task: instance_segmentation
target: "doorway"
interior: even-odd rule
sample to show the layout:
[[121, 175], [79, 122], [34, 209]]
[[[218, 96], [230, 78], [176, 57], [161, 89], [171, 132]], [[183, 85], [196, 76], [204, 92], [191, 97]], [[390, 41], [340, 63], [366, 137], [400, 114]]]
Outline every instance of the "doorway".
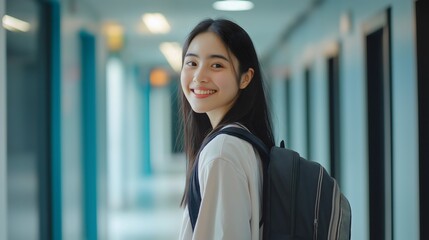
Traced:
[[60, 98], [60, 61], [59, 36], [60, 8], [58, 2], [49, 2], [18, 0], [7, 0], [6, 5], [6, 15], [25, 22], [24, 27], [16, 29], [12, 26], [4, 27], [9, 30], [6, 35], [7, 87], [6, 115], [7, 119], [7, 213], [7, 239], [60, 239], [62, 235], [61, 176], [61, 154], [60, 117], [61, 113]]
[[[23, 29], [16, 31], [9, 30], [6, 35], [6, 47], [7, 75], [6, 79], [7, 99], [6, 111], [7, 121], [7, 213], [7, 227], [8, 239], [49, 239], [51, 212], [49, 207], [51, 197], [48, 177], [50, 174], [48, 166], [50, 148], [49, 139], [49, 83], [44, 76], [43, 70], [46, 66], [46, 62], [40, 60], [41, 55], [38, 49], [42, 34], [40, 28], [33, 28], [33, 32], [28, 29]], [[33, 18], [35, 23], [40, 24], [40, 7], [35, 1], [9, 0], [6, 3], [6, 15], [30, 23]], [[23, 225], [26, 231], [22, 230]]]
[[337, 181], [339, 183], [341, 182], [340, 175], [341, 177], [340, 171], [341, 167], [340, 156], [341, 143], [340, 138], [340, 131], [341, 127], [340, 122], [340, 100], [339, 65], [339, 56], [338, 52], [328, 57], [326, 61], [327, 67], [328, 89], [329, 118], [329, 133], [330, 173]]
[[429, 108], [428, 110], [429, 102], [429, 48], [427, 43], [429, 42], [429, 17], [427, 13], [429, 12], [429, 5], [427, 1], [420, 1], [415, 1], [416, 21], [416, 32], [417, 40], [416, 44], [417, 48], [417, 64], [418, 98], [419, 151], [419, 172], [420, 218], [420, 239], [429, 239], [429, 229], [426, 227], [429, 226], [429, 222], [426, 217], [429, 212], [429, 208], [427, 204], [429, 201], [429, 186], [428, 188], [429, 177], [428, 173], [429, 169], [429, 153], [427, 150], [427, 146], [429, 146]]
[[310, 67], [306, 67], [304, 71], [304, 76], [305, 106], [306, 116], [305, 120], [306, 132], [306, 142], [307, 154], [306, 158], [309, 160], [312, 160], [311, 149], [312, 151], [312, 103], [312, 97], [311, 88], [312, 90], [311, 81], [311, 72]]
[[367, 134], [369, 190], [369, 200], [370, 240], [392, 239], [393, 235], [392, 184], [392, 142], [391, 87], [390, 20], [390, 9], [387, 10], [369, 21], [365, 27], [366, 59], [367, 111]]

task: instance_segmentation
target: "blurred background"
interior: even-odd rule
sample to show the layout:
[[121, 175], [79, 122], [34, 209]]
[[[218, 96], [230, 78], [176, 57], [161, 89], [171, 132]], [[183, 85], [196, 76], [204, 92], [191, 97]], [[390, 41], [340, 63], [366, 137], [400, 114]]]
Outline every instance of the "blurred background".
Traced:
[[352, 207], [352, 240], [409, 239], [429, 239], [428, 219], [429, 184], [429, 126], [428, 3], [418, 0], [377, 0], [349, 1], [327, 0], [254, 0], [250, 1], [166, 0], [0, 0], [0, 182], [0, 240], [38, 240], [51, 239], [168, 240], [177, 238], [183, 212], [179, 205], [184, 187], [186, 165], [179, 134], [177, 91], [181, 64], [181, 47], [189, 31], [202, 19], [223, 17], [233, 20], [246, 29], [253, 40], [264, 71], [277, 142], [285, 138], [287, 146], [301, 153], [303, 157], [320, 163], [336, 178]]

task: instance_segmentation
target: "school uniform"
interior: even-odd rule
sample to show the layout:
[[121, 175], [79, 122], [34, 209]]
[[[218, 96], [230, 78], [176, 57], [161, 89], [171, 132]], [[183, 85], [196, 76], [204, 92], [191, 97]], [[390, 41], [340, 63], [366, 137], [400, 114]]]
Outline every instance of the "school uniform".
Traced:
[[262, 233], [262, 229], [258, 228], [262, 212], [262, 166], [259, 155], [255, 149], [247, 142], [236, 137], [224, 134], [217, 136], [210, 142], [206, 146], [201, 152], [198, 164], [198, 172], [201, 197], [202, 198], [197, 222], [193, 232], [187, 208], [185, 207], [182, 222], [182, 226], [180, 230], [179, 240], [257, 240], [261, 239]]

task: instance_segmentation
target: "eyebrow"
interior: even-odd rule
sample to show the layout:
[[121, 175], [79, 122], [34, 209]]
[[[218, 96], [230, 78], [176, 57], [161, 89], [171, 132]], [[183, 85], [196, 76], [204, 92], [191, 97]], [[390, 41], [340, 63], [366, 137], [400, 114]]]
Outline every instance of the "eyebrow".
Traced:
[[[212, 54], [208, 56], [209, 60], [211, 58], [218, 58], [223, 59], [228, 62], [229, 62], [229, 59], [226, 57], [222, 55], [218, 54]], [[195, 57], [199, 58], [200, 57], [196, 54], [192, 53], [188, 53], [184, 56], [187, 57]]]

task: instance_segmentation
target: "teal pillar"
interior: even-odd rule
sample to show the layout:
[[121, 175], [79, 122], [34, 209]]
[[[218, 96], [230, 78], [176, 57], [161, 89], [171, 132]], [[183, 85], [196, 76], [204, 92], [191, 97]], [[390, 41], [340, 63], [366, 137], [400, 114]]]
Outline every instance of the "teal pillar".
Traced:
[[51, 223], [52, 239], [57, 240], [62, 239], [62, 176], [61, 139], [61, 56], [61, 28], [61, 9], [59, 1], [45, 1], [44, 5], [46, 12], [46, 16], [44, 24], [46, 24], [48, 53], [48, 77], [50, 80], [51, 87], [50, 91], [51, 97], [50, 105], [51, 111], [51, 169], [50, 173], [51, 177], [51, 196], [52, 210]]
[[143, 157], [142, 172], [143, 176], [148, 176], [152, 174], [151, 158], [151, 154], [150, 147], [151, 149], [150, 134], [150, 124], [151, 126], [150, 117], [150, 97], [151, 87], [150, 83], [149, 74], [140, 74], [142, 86], [142, 106], [143, 110], [142, 112], [143, 116], [142, 117], [143, 121], [142, 146]]
[[82, 167], [83, 183], [82, 187], [83, 191], [83, 213], [84, 239], [89, 240], [97, 240], [97, 155], [97, 126], [96, 121], [97, 109], [96, 66], [96, 41], [94, 35], [85, 31], [81, 31], [79, 36], [81, 45], [81, 68], [82, 90], [82, 155]]

